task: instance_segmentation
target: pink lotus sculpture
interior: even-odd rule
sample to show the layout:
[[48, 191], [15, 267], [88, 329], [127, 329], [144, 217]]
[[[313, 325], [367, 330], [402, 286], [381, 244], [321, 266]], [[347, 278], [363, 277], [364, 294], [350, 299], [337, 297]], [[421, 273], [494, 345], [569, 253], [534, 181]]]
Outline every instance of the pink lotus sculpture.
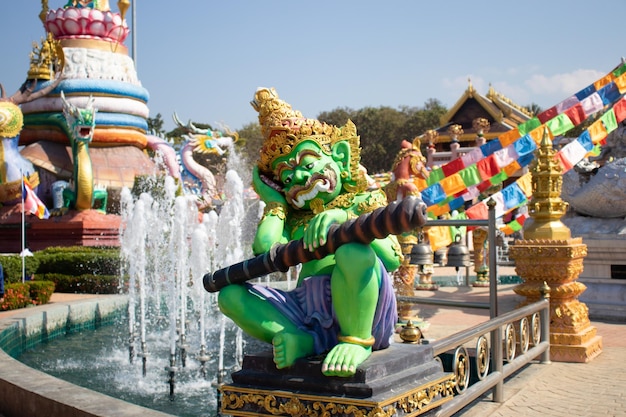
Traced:
[[49, 11], [46, 18], [45, 25], [46, 29], [57, 39], [87, 38], [100, 39], [119, 43], [123, 43], [129, 33], [128, 27], [125, 21], [120, 14], [109, 11], [105, 11], [89, 8], [79, 8], [69, 7]]

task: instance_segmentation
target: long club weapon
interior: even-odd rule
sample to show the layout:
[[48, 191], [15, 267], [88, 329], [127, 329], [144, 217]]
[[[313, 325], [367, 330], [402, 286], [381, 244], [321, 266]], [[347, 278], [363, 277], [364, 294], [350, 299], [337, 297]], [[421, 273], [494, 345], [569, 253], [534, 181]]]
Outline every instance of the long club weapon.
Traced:
[[316, 259], [320, 259], [335, 252], [340, 245], [353, 242], [367, 244], [374, 240], [384, 238], [391, 234], [398, 235], [423, 226], [427, 222], [426, 205], [418, 197], [410, 196], [399, 202], [394, 202], [341, 224], [335, 224], [330, 227], [326, 244], [313, 251], [306, 249], [302, 240], [293, 240], [285, 244], [275, 244], [268, 252], [249, 259], [206, 274], [203, 279], [204, 288], [209, 292], [217, 292], [227, 285], [238, 284], [278, 271], [285, 272], [292, 266]]

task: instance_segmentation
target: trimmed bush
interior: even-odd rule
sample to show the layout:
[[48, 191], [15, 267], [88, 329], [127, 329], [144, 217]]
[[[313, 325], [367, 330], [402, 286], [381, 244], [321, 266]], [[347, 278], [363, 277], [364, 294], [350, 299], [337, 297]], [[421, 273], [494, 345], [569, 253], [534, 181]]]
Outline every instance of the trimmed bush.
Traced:
[[37, 274], [46, 274], [50, 273], [70, 275], [74, 276], [89, 275], [115, 275], [119, 274], [121, 265], [120, 252], [118, 248], [69, 247], [52, 247], [36, 253], [39, 264], [37, 270]]
[[[21, 283], [22, 279], [22, 258], [17, 254], [12, 255], [6, 255], [0, 256], [0, 262], [2, 265], [4, 273], [5, 283]], [[36, 255], [34, 256], [28, 256], [24, 258], [25, 272], [26, 277], [29, 277], [37, 271], [39, 267], [39, 260]]]
[[55, 291], [62, 293], [104, 294], [115, 294], [119, 293], [118, 284], [119, 286], [119, 277], [116, 275], [95, 275], [87, 274], [76, 276], [54, 273], [44, 274], [45, 280], [55, 283]]
[[29, 288], [28, 284], [16, 283], [13, 283], [5, 285], [5, 289], [4, 300], [0, 305], [0, 310], [4, 311], [7, 310], [11, 310], [25, 307], [31, 304], [31, 299], [29, 293]]
[[36, 305], [42, 305], [48, 303], [55, 289], [55, 283], [51, 281], [43, 281], [35, 280], [33, 281], [27, 281], [26, 284], [29, 288], [29, 295], [33, 304]]
[[49, 281], [27, 281], [24, 283], [13, 283], [5, 285], [5, 291], [4, 300], [0, 305], [0, 310], [11, 310], [26, 307], [29, 305], [40, 305], [48, 303], [54, 291], [54, 283]]

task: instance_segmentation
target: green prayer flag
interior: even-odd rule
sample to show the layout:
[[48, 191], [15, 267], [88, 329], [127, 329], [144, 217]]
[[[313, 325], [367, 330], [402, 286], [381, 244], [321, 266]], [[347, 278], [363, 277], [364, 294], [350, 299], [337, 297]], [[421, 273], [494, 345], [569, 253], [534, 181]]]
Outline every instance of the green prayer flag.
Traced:
[[466, 187], [470, 187], [478, 184], [482, 181], [476, 164], [474, 164], [461, 170], [458, 173]]
[[490, 178], [490, 183], [491, 181], [492, 185], [496, 185], [501, 183], [505, 181], [508, 177], [508, 176], [504, 170], [502, 170], [497, 174]]
[[626, 73], [626, 63], [624, 63], [614, 70], [612, 73], [616, 78], [623, 74], [625, 71]]
[[513, 221], [507, 224], [514, 232], [516, 232], [522, 229], [523, 226], [516, 220], [513, 220]]
[[546, 124], [554, 136], [562, 135], [562, 134], [575, 127], [570, 118], [564, 113], [563, 113], [550, 120], [546, 122]]
[[612, 132], [613, 130], [617, 129], [618, 125], [618, 123], [616, 119], [615, 113], [613, 108], [612, 108], [600, 117], [608, 133]]
[[427, 179], [427, 185], [429, 186], [437, 183], [445, 177], [445, 176], [441, 167], [440, 167], [433, 169], [429, 174], [429, 175]]
[[520, 137], [525, 135], [540, 126], [541, 126], [541, 123], [537, 117], [533, 117], [533, 118], [519, 125], [518, 124], [518, 129], [520, 136]]

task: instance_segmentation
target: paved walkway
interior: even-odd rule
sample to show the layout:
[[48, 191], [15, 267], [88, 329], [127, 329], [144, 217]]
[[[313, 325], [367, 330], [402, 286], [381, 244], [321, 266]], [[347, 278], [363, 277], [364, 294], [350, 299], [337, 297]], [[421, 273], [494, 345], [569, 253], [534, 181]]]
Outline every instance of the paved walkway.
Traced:
[[[479, 399], [457, 415], [461, 417], [558, 416], [569, 417], [626, 416], [626, 330], [626, 323], [591, 322], [603, 340], [603, 353], [587, 364], [553, 362], [549, 364], [534, 363], [523, 368], [508, 379], [504, 386], [504, 403], [493, 403], [489, 394]], [[423, 306], [416, 314], [428, 325], [423, 334], [426, 338], [435, 339], [449, 335], [489, 319], [489, 311], [477, 309], [452, 309], [436, 306]], [[464, 300], [480, 303], [489, 303], [489, 289], [470, 287], [442, 287], [436, 291], [418, 291], [415, 296], [442, 299]], [[499, 313], [503, 313], [514, 308], [522, 299], [513, 292], [514, 285], [499, 285], [498, 290]], [[54, 293], [50, 302], [64, 302], [99, 296]], [[437, 268], [439, 275], [454, 276], [454, 269]], [[0, 319], [9, 317], [16, 312], [0, 312]], [[500, 275], [515, 275], [511, 270], [499, 270]]]
[[[603, 352], [589, 363], [573, 363], [553, 362], [549, 364], [532, 363], [508, 378], [504, 385], [503, 403], [492, 402], [490, 394], [481, 398], [456, 415], [460, 417], [523, 417], [544, 416], [569, 417], [626, 416], [626, 329], [626, 323], [612, 323], [592, 320], [592, 324], [603, 339]], [[466, 309], [453, 309], [431, 306], [425, 306], [419, 310], [418, 317], [428, 323], [428, 327], [424, 332], [424, 337], [437, 339], [490, 319], [488, 310]], [[443, 299], [465, 300], [483, 303], [489, 303], [489, 289], [469, 287], [442, 287], [436, 291], [418, 291], [415, 296]], [[514, 285], [498, 285], [498, 305], [499, 313], [510, 311], [524, 299], [513, 292]], [[505, 269], [499, 275], [515, 275], [514, 271]]]

